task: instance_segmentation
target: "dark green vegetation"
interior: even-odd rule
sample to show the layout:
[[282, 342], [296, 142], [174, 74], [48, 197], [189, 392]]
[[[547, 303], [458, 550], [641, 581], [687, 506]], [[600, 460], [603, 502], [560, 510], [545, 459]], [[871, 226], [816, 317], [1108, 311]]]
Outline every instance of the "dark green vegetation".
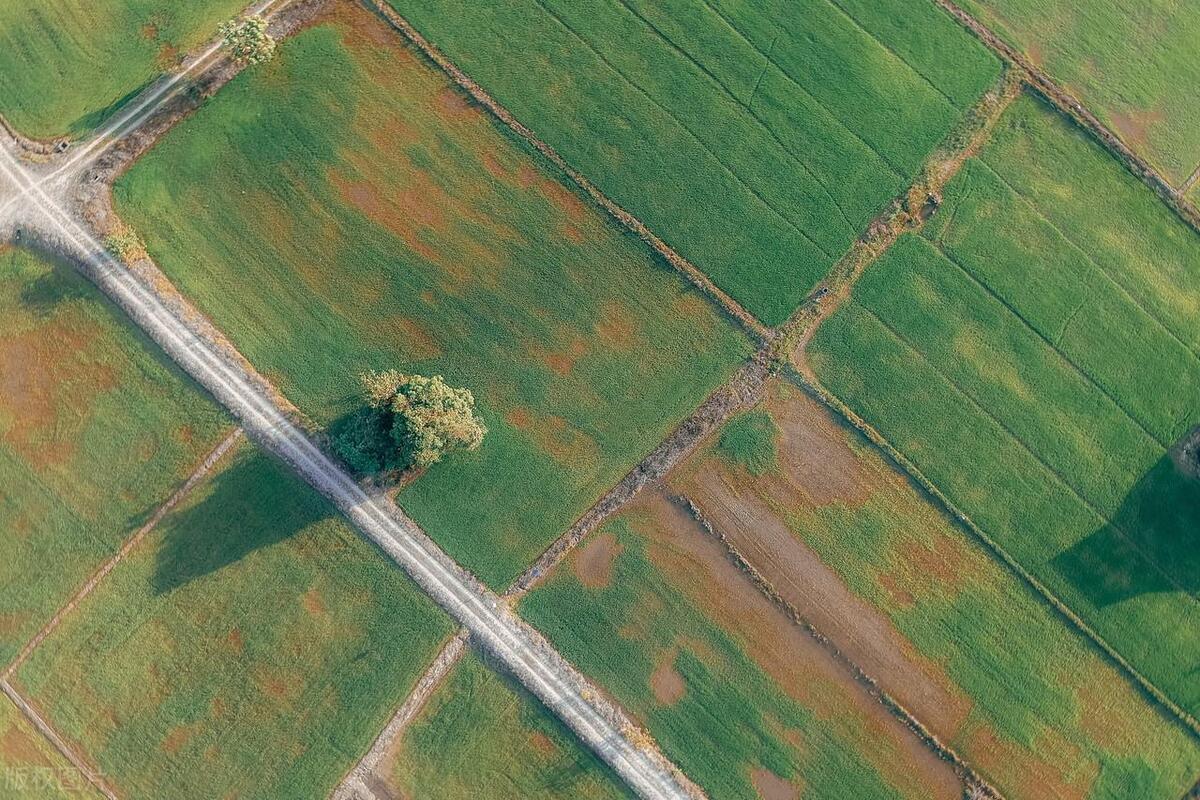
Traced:
[[0, 539], [5, 557], [0, 560], [0, 663], [7, 663], [105, 559], [154, 512], [219, 439], [228, 422], [175, 368], [164, 363], [154, 345], [134, 334], [101, 295], [71, 268], [20, 250], [0, 249]]
[[719, 448], [727, 458], [745, 467], [751, 475], [760, 475], [776, 467], [778, 463], [778, 455], [776, 443], [778, 429], [770, 415], [761, 411], [753, 411], [736, 417], [725, 426], [719, 438]]
[[1200, 421], [1200, 325], [1200, 238], [1082, 133], [1032, 98], [1022, 98], [1009, 112], [988, 148], [950, 183], [943, 208], [920, 237], [907, 235], [858, 284], [853, 302], [816, 333], [813, 364], [822, 381], [880, 431], [980, 526], [1072, 607], [1130, 662], [1185, 709], [1200, 712], [1200, 629], [1195, 624], [1200, 576], [1200, 482], [1177, 469], [1168, 450]]
[[588, 0], [506, 0], [482, 5], [464, 0], [410, 0], [392, 4], [474, 79], [565, 158], [767, 324], [781, 323], [883, 205], [909, 183], [922, 161], [999, 71], [999, 62], [934, 4], [884, 0], [775, 0], [755, 4], [730, 0]]
[[960, 4], [1059, 81], [1133, 148], [1159, 167], [1178, 185], [1200, 164], [1200, 65], [1195, 44], [1200, 37], [1200, 18], [1192, 4], [1175, 0], [1110, 0], [1080, 3], [1069, 0], [965, 0]]
[[371, 368], [444, 375], [449, 384], [471, 388], [489, 432], [484, 447], [435, 466], [401, 493], [400, 502], [454, 557], [494, 587], [505, 584], [700, 402], [750, 352], [750, 343], [675, 274], [652, 260], [644, 246], [583, 204], [450, 88], [443, 75], [417, 60], [379, 20], [356, 5], [336, 5], [335, 15], [283, 44], [274, 62], [243, 74], [137, 164], [117, 186], [119, 206], [168, 274], [297, 405], [322, 423], [332, 423], [359, 407], [357, 375]]
[[827, 798], [960, 798], [962, 789], [946, 765], [921, 750], [915, 738], [839, 669], [730, 562], [724, 548], [660, 493], [645, 494], [581, 546], [570, 564], [564, 564], [522, 602], [521, 613], [551, 638], [559, 650], [640, 719], [670, 758], [713, 799], [788, 796], [802, 787], [808, 796]]
[[[672, 490], [685, 492], [790, 598], [819, 605], [799, 609], [930, 729], [998, 787], [1006, 797], [1070, 798], [1133, 798], [1179, 800], [1200, 772], [1200, 744], [1179, 723], [1159, 711], [1083, 637], [1067, 629], [1052, 608], [935, 508], [867, 442], [817, 403], [786, 384], [773, 386], [758, 413], [770, 415], [781, 434], [779, 467], [756, 478], [727, 462], [719, 445], [690, 457], [671, 477]], [[853, 599], [839, 599], [838, 592], [806, 594], [804, 588], [822, 584], [820, 573], [795, 554], [810, 547]], [[791, 548], [771, 543], [771, 531], [785, 530], [798, 540]]]
[[514, 681], [490, 671], [474, 652], [468, 652], [408, 729], [392, 766], [392, 778], [399, 797], [429, 797], [432, 790], [440, 800], [472, 800], [483, 796], [493, 800], [535, 800], [631, 798], [619, 780], [528, 692]]
[[0, 0], [0, 112], [25, 135], [45, 138], [68, 133], [79, 135], [98, 125], [121, 102], [162, 72], [174, 68], [183, 54], [215, 34], [219, 22], [239, 12], [247, 3], [242, 0], [59, 0], [31, 3], [20, 0]]
[[367, 748], [451, 629], [450, 621], [387, 559], [351, 531], [324, 500], [270, 457], [246, 445], [227, 459], [142, 541], [33, 654], [15, 676], [18, 684], [67, 738], [82, 745], [120, 796], [158, 798], [265, 797], [324, 797]]

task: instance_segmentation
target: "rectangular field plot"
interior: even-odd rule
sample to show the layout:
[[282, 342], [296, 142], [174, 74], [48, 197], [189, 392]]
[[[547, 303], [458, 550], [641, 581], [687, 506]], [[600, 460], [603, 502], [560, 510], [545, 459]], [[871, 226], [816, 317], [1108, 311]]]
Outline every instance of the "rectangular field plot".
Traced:
[[114, 790], [122, 797], [324, 797], [368, 747], [451, 629], [450, 621], [389, 560], [351, 531], [319, 495], [295, 479], [283, 465], [246, 444], [232, 454], [143, 540], [33, 654], [16, 675], [17, 686], [53, 720], [59, 732], [89, 754]]
[[670, 491], [686, 496], [787, 601], [904, 707], [1008, 797], [1179, 799], [1200, 773], [1200, 744], [1182, 725], [1150, 704], [1126, 676], [1116, 671], [1093, 644], [1067, 626], [1052, 608], [930, 503], [859, 434], [843, 426], [831, 412], [788, 384], [775, 384], [759, 408], [729, 422], [713, 445], [691, 457], [669, 476]]
[[47, 138], [63, 134], [82, 134], [98, 125], [122, 101], [158, 75], [175, 67], [184, 53], [214, 35], [220, 22], [238, 13], [248, 3], [244, 0], [191, 0], [182, 3], [169, 0], [52, 0], [36, 3], [6, 0], [0, 3], [0, 114], [27, 136]]
[[398, 750], [389, 756], [386, 768], [390, 776], [389, 787], [397, 797], [423, 797], [435, 795], [441, 800], [472, 800], [483, 796], [495, 800], [556, 800], [567, 797], [582, 800], [633, 800], [618, 778], [532, 696], [511, 678], [493, 673], [473, 651], [468, 651], [403, 735]]
[[344, 1], [319, 23], [286, 42], [274, 63], [242, 75], [138, 163], [117, 187], [121, 213], [141, 231], [166, 272], [302, 410], [328, 425], [359, 408], [357, 376], [365, 370], [391, 368], [436, 375], [473, 390], [490, 431], [481, 450], [439, 463], [402, 492], [400, 502], [454, 557], [493, 586], [503, 586], [728, 376], [750, 350], [750, 342], [674, 272], [656, 263], [642, 244], [590, 209], [456, 94], [441, 74], [418, 59], [386, 25], [359, 6]]
[[760, 591], [754, 581], [730, 561], [727, 550], [665, 492], [648, 491], [591, 537], [520, 604], [522, 614], [547, 635], [560, 651], [624, 706], [650, 731], [667, 755], [714, 800], [761, 797], [880, 798], [961, 798], [963, 789], [950, 766], [932, 753], [816, 642]]
[[1170, 0], [1107, 0], [1103, 2], [1076, 2], [1061, 0], [965, 0], [960, 4], [1001, 37], [1019, 49], [1078, 98], [1133, 149], [1153, 163], [1178, 186], [1200, 163], [1200, 60], [1196, 56], [1195, 43], [1200, 36], [1200, 18], [1192, 4]]
[[0, 663], [7, 664], [100, 564], [155, 511], [219, 439], [229, 422], [182, 374], [162, 360], [156, 348], [133, 331], [98, 291], [68, 266], [20, 250], [0, 248], [0, 547]]
[[922, 161], [999, 71], [996, 59], [932, 3], [809, 0], [749, 3], [722, 0], [589, 0], [585, 2], [514, 0], [481, 5], [463, 0], [412, 0], [392, 5], [500, 102], [615, 201], [639, 218], [765, 323], [781, 323], [887, 201], [907, 185]]
[[981, 527], [1075, 610], [1132, 664], [1186, 710], [1200, 711], [1200, 629], [1195, 624], [1200, 583], [1200, 485], [1194, 465], [1176, 464], [1178, 445], [1200, 421], [1200, 238], [1079, 130], [1028, 96], [1013, 106], [981, 157], [968, 162], [947, 188], [945, 205], [920, 236], [906, 235], [860, 280], [851, 303], [815, 334], [812, 364], [822, 381], [884, 435]]

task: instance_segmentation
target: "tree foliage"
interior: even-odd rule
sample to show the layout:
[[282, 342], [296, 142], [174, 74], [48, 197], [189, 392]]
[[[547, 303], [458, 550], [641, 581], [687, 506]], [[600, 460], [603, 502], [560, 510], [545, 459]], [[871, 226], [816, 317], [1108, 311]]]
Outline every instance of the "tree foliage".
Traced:
[[356, 471], [367, 473], [391, 469], [423, 468], [438, 462], [449, 452], [476, 450], [487, 432], [485, 426], [476, 414], [474, 397], [468, 389], [450, 387], [441, 376], [428, 377], [391, 371], [366, 373], [361, 378], [367, 407], [340, 424], [333, 438], [339, 453]]
[[268, 32], [268, 24], [264, 18], [256, 15], [245, 19], [235, 19], [223, 23], [218, 30], [225, 44], [230, 50], [237, 64], [248, 65], [264, 63], [273, 57], [276, 47], [276, 42]]

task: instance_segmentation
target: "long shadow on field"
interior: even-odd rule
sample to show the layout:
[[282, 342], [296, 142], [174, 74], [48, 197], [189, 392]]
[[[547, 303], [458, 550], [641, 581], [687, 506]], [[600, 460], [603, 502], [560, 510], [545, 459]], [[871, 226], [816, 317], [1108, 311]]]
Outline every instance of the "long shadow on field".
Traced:
[[1163, 457], [1131, 490], [1112, 519], [1119, 531], [1110, 525], [1098, 530], [1053, 560], [1053, 565], [1099, 608], [1150, 593], [1173, 592], [1197, 592], [1200, 588], [1200, 479], [1192, 472], [1180, 468], [1182, 463], [1194, 464], [1195, 450]]
[[166, 537], [158, 551], [153, 583], [157, 593], [164, 593], [239, 562], [258, 550], [288, 539], [313, 524], [331, 516], [333, 511], [319, 495], [288, 473], [279, 461], [255, 448], [241, 454], [224, 469], [214, 473], [195, 492], [199, 500], [170, 514], [161, 525]]

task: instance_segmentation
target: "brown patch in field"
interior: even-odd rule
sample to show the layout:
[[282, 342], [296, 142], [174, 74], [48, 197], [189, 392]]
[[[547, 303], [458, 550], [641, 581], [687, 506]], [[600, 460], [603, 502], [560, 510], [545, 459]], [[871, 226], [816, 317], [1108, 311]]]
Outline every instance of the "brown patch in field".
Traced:
[[181, 61], [181, 52], [177, 46], [170, 43], [162, 45], [155, 57], [155, 64], [161, 70], [169, 70], [178, 66]]
[[[951, 740], [969, 715], [973, 703], [946, 673], [944, 667], [919, 653], [884, 613], [859, 596], [794, 531], [783, 514], [800, 514], [829, 502], [859, 503], [879, 489], [881, 478], [869, 472], [850, 447], [847, 433], [831, 419], [825, 408], [798, 391], [776, 387], [768, 394], [767, 407], [781, 429], [780, 458], [783, 474], [752, 478], [714, 458], [702, 461], [697, 469], [676, 473], [669, 482], [697, 503], [707, 518], [769, 582], [781, 597], [937, 734]], [[884, 586], [899, 602], [911, 605], [913, 596], [901, 588], [896, 575], [886, 575]]]
[[558, 226], [558, 232], [561, 237], [575, 244], [582, 244], [586, 239], [582, 230], [574, 224], [570, 223], [564, 223]]
[[505, 420], [516, 429], [525, 432], [530, 440], [541, 450], [560, 463], [586, 469], [597, 463], [600, 453], [599, 445], [594, 439], [571, 425], [568, 421], [558, 415], [543, 415], [531, 408], [518, 406], [505, 413]]
[[1025, 49], [1025, 54], [1029, 61], [1039, 68], [1044, 68], [1045, 63], [1043, 50], [1039, 43], [1035, 42], [1031, 42]]
[[532, 748], [537, 752], [544, 755], [552, 755], [556, 753], [558, 749], [552, 740], [544, 733], [540, 731], [532, 731], [529, 737], [529, 741]]
[[1142, 701], [1123, 686], [1117, 687], [1106, 685], [1110, 682], [1121, 683], [1120, 679], [1108, 670], [1093, 669], [1074, 673], [1062, 677], [1063, 682], [1080, 684], [1075, 692], [1078, 704], [1080, 728], [1102, 748], [1117, 757], [1135, 756], [1144, 743], [1140, 737], [1141, 728], [1135, 721], [1143, 714], [1153, 714]]
[[[1078, 760], [1058, 760], [1057, 755], [1042, 750], [1038, 747], [1027, 749], [998, 735], [993, 729], [981, 724], [972, 733], [962, 749], [977, 767], [986, 774], [1004, 777], [1014, 796], [1046, 798], [1054, 800], [1085, 800], [1098, 772], [1098, 765], [1093, 763], [1089, 774], [1080, 774]], [[1068, 769], [1074, 773], [1074, 780], [1069, 780], [1063, 769]]]
[[19, 632], [27, 622], [31, 613], [27, 611], [21, 611], [19, 612], [8, 612], [0, 613], [0, 637], [5, 637], [12, 636]]
[[306, 612], [312, 617], [324, 617], [328, 612], [320, 592], [316, 587], [311, 587], [303, 595], [301, 601]]
[[150, 22], [143, 25], [139, 30], [139, 36], [144, 40], [149, 41], [153, 41], [157, 39], [159, 35], [159, 30], [156, 24]]
[[49, 766], [51, 762], [39, 746], [39, 741], [29, 732], [15, 725], [9, 725], [0, 735], [0, 761], [8, 766]]
[[563, 348], [551, 351], [542, 350], [539, 355], [539, 359], [553, 372], [558, 375], [563, 376], [570, 374], [579, 358], [587, 354], [589, 350], [589, 344], [587, 340], [575, 334]]
[[480, 161], [486, 171], [495, 178], [499, 180], [507, 180], [509, 177], [509, 173], [496, 157], [493, 153], [485, 151], [480, 154]]
[[389, 114], [380, 116], [377, 120], [373, 120], [372, 125], [364, 131], [368, 140], [375, 148], [384, 152], [390, 152], [394, 149], [402, 149], [418, 143], [421, 139], [421, 133], [399, 116]]
[[796, 800], [799, 796], [799, 790], [790, 783], [764, 768], [755, 768], [751, 773], [752, 783], [761, 800]]
[[915, 599], [911, 593], [901, 585], [895, 576], [890, 573], [882, 572], [875, 575], [876, 580], [882, 585], [887, 592], [891, 603], [903, 609], [911, 609], [915, 604]]
[[623, 551], [623, 547], [612, 533], [605, 532], [592, 537], [583, 547], [577, 549], [572, 557], [574, 573], [585, 587], [592, 589], [603, 589], [611, 583], [613, 561]]
[[539, 189], [545, 198], [556, 208], [564, 213], [569, 220], [580, 222], [588, 217], [588, 211], [587, 207], [578, 195], [553, 178], [544, 178], [538, 182]]
[[1144, 148], [1147, 143], [1147, 133], [1150, 128], [1161, 123], [1165, 120], [1165, 115], [1161, 110], [1147, 111], [1130, 111], [1126, 113], [1113, 112], [1111, 115], [1113, 124], [1124, 140]]
[[523, 188], [529, 188], [538, 183], [540, 176], [538, 172], [533, 166], [528, 163], [523, 161], [518, 167], [517, 178], [518, 185]]
[[42, 326], [8, 337], [0, 337], [0, 406], [13, 423], [2, 438], [36, 470], [68, 462], [76, 451], [79, 435], [97, 395], [115, 387], [117, 382], [113, 369], [101, 363], [96, 348], [109, 342], [90, 321], [77, 320], [69, 309]]
[[671, 300], [671, 313], [681, 318], [685, 318], [693, 325], [704, 331], [710, 331], [716, 323], [716, 317], [710, 304], [707, 300], [692, 291], [682, 291]]
[[363, 4], [349, 2], [326, 3], [324, 10], [312, 21], [311, 25], [332, 23], [342, 28], [342, 42], [350, 52], [356, 52], [361, 38], [378, 45], [382, 45], [397, 58], [408, 63], [417, 63], [412, 51], [384, 20], [377, 15], [368, 11]]
[[822, 505], [837, 501], [855, 505], [865, 501], [870, 494], [861, 462], [851, 448], [845, 431], [825, 408], [801, 392], [777, 385], [769, 394], [765, 405], [780, 432], [777, 444], [782, 474], [780, 478], [787, 484], [784, 497], [797, 489], [814, 504]]
[[839, 664], [827, 649], [793, 622], [730, 558], [723, 544], [704, 532], [692, 517], [657, 491], [635, 500], [635, 506], [647, 510], [652, 524], [637, 526], [648, 539], [647, 553], [651, 561], [683, 593], [689, 602], [732, 636], [780, 689], [861, 746], [859, 752], [883, 772], [887, 779], [930, 797], [960, 798], [962, 786], [950, 766], [922, 744], [913, 734]]
[[182, 747], [193, 737], [195, 730], [193, 726], [185, 724], [173, 726], [160, 743], [160, 748], [165, 752], [171, 755], [177, 754]]
[[412, 318], [399, 314], [393, 314], [372, 328], [374, 334], [382, 341], [390, 343], [404, 352], [407, 357], [413, 360], [424, 360], [437, 358], [443, 353], [440, 345], [430, 333]]
[[677, 649], [672, 648], [662, 652], [656, 666], [650, 677], [650, 686], [657, 702], [662, 705], [669, 706], [674, 705], [686, 694], [687, 688], [685, 681], [675, 668], [675, 661], [678, 655]]
[[433, 292], [429, 290], [423, 290], [418, 296], [420, 301], [427, 306], [433, 306], [436, 302], [436, 298]]
[[444, 116], [455, 117], [477, 114], [477, 110], [466, 97], [452, 86], [447, 85], [438, 93], [437, 106]]
[[241, 655], [244, 650], [244, 637], [239, 629], [235, 628], [229, 632], [226, 638], [226, 643], [236, 654]]
[[598, 320], [593, 331], [606, 346], [623, 350], [628, 350], [641, 342], [641, 330], [637, 319], [627, 306], [617, 300], [607, 300], [601, 307]]

